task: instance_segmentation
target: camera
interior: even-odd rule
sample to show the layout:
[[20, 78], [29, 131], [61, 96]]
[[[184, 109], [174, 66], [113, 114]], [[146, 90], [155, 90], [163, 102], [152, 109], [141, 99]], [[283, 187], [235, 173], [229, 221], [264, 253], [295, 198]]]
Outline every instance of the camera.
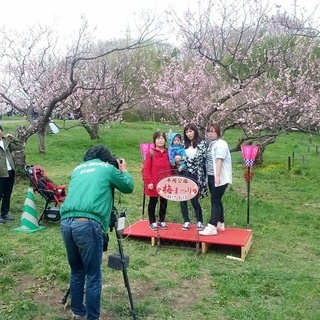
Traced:
[[119, 163], [122, 164], [123, 164], [123, 159], [117, 158], [114, 154], [113, 157], [114, 159], [111, 161], [108, 162], [111, 164], [118, 169], [119, 169], [118, 161], [116, 160], [119, 160]]

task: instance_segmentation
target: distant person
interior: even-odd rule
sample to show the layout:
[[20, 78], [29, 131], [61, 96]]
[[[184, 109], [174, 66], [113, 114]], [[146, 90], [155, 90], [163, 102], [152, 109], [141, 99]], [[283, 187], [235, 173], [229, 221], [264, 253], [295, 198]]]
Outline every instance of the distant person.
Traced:
[[14, 138], [11, 134], [7, 134], [3, 136], [3, 129], [0, 124], [0, 200], [2, 200], [1, 207], [1, 212], [0, 225], [15, 219], [9, 214], [10, 206], [11, 196], [15, 180], [15, 165], [13, 160], [12, 153], [14, 151], [23, 150], [22, 146], [18, 139]]
[[115, 159], [106, 147], [99, 145], [91, 148], [85, 153], [83, 162], [73, 170], [67, 196], [61, 207], [61, 231], [71, 271], [70, 286], [72, 319], [85, 320], [98, 320], [100, 316], [100, 306], [102, 283], [102, 276], [101, 267], [103, 251], [103, 231], [107, 232], [114, 201], [113, 193], [115, 188], [124, 193], [132, 193], [134, 186], [131, 174], [127, 171], [127, 164], [124, 159]]
[[[185, 177], [192, 179], [195, 183], [196, 182], [199, 188], [199, 192], [195, 197], [191, 199], [191, 204], [194, 210], [197, 221], [196, 226], [196, 230], [201, 230], [204, 228], [203, 219], [203, 215], [201, 206], [199, 200], [204, 197], [208, 194], [206, 182], [205, 168], [206, 150], [206, 144], [205, 140], [201, 139], [198, 129], [196, 125], [191, 123], [184, 126], [184, 146], [186, 154], [186, 158], [185, 163], [186, 168], [180, 172]], [[182, 230], [186, 231], [190, 229], [191, 224], [188, 211], [187, 201], [181, 201], [180, 205], [184, 222], [182, 228]], [[177, 162], [181, 161], [181, 157], [176, 155], [175, 159]]]
[[207, 151], [207, 172], [208, 184], [211, 196], [211, 216], [208, 224], [205, 229], [199, 232], [199, 234], [208, 236], [211, 235], [217, 235], [217, 231], [225, 231], [224, 216], [224, 210], [222, 200], [222, 198], [228, 185], [232, 183], [232, 167], [231, 156], [228, 145], [221, 137], [221, 130], [219, 124], [209, 124], [206, 129], [206, 135], [209, 143]]
[[[170, 133], [169, 136], [169, 145], [168, 149], [169, 159], [170, 164], [172, 167], [176, 167], [178, 171], [182, 171], [182, 170], [186, 169], [185, 159], [186, 157], [186, 153], [182, 142], [182, 138], [180, 134], [178, 133]], [[176, 156], [180, 156], [181, 158], [182, 159], [178, 162], [174, 160]]]
[[[157, 184], [161, 179], [171, 175], [171, 167], [169, 162], [168, 151], [166, 147], [166, 135], [162, 132], [158, 131], [153, 134], [153, 138], [154, 148], [151, 149], [149, 153], [146, 154], [146, 158], [144, 162], [143, 170], [144, 190], [145, 195], [149, 196], [148, 210], [149, 224], [151, 230], [157, 230], [159, 226], [162, 229], [168, 229], [167, 225], [165, 221], [167, 208], [167, 199], [158, 195], [156, 188]], [[159, 215], [159, 220], [157, 224], [155, 213], [157, 203], [160, 198]]]
[[37, 120], [39, 116], [39, 114], [37, 110], [33, 107], [31, 109], [31, 115], [33, 120]]

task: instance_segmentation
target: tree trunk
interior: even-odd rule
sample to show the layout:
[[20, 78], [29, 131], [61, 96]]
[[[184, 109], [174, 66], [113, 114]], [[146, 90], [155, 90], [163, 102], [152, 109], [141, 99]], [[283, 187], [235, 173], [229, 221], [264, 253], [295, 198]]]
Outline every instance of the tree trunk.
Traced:
[[263, 160], [263, 156], [265, 149], [265, 147], [263, 146], [259, 146], [259, 150], [258, 150], [254, 164], [257, 166], [261, 166], [263, 164], [264, 158]]
[[97, 124], [90, 124], [86, 122], [84, 123], [82, 123], [84, 127], [90, 136], [91, 140], [95, 140], [99, 139], [99, 125]]
[[46, 131], [45, 127], [39, 127], [37, 134], [38, 134], [38, 143], [39, 151], [40, 153], [45, 154], [45, 131]]
[[27, 135], [27, 129], [23, 126], [19, 126], [16, 130], [14, 135], [20, 142], [23, 148], [24, 151], [26, 144], [28, 138]]
[[25, 174], [24, 170], [24, 166], [26, 163], [25, 149], [27, 138], [27, 131], [25, 127], [23, 126], [19, 126], [17, 130], [15, 132], [15, 136], [20, 142], [23, 148], [21, 151], [14, 151], [13, 154], [13, 159], [15, 164], [16, 170], [16, 174], [19, 175], [23, 175]]

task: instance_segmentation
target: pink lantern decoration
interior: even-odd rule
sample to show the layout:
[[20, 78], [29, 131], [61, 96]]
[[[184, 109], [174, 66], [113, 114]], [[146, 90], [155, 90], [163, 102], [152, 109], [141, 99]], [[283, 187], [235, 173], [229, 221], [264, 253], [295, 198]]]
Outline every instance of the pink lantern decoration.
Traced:
[[249, 145], [244, 145], [246, 146], [241, 146], [242, 155], [246, 166], [248, 167], [252, 167], [254, 164], [255, 159], [259, 149], [259, 146]]
[[244, 177], [246, 181], [247, 187], [247, 229], [249, 229], [250, 209], [250, 183], [253, 178], [254, 173], [253, 171], [253, 167], [255, 159], [259, 149], [259, 146], [249, 145], [244, 145], [246, 146], [241, 146], [242, 155], [244, 160], [245, 166], [245, 170]]
[[143, 161], [145, 161], [146, 157], [147, 154], [151, 152], [149, 151], [154, 147], [154, 143], [140, 143], [140, 149]]
[[[150, 150], [154, 147], [154, 143], [140, 143], [140, 149], [142, 157], [143, 162], [144, 162], [148, 153], [150, 154]], [[143, 197], [142, 212], [142, 220], [144, 220], [145, 204], [146, 197], [145, 193], [143, 193]]]

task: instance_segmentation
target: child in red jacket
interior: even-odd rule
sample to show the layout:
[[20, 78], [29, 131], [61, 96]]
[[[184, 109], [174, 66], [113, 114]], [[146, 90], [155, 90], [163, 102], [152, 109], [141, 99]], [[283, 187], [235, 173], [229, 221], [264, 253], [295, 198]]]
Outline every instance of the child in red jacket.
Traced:
[[[167, 200], [159, 195], [156, 190], [157, 183], [162, 179], [166, 177], [171, 175], [171, 167], [169, 161], [168, 154], [168, 150], [165, 145], [166, 145], [166, 134], [160, 131], [158, 131], [153, 134], [153, 138], [154, 148], [151, 149], [149, 153], [146, 154], [146, 158], [144, 162], [143, 170], [144, 190], [145, 195], [149, 196], [148, 212], [150, 227], [153, 230], [157, 230], [158, 226], [163, 229], [167, 229], [167, 226], [165, 222], [165, 218], [167, 206]], [[159, 224], [156, 223], [155, 211], [157, 203], [160, 197], [159, 218]]]

